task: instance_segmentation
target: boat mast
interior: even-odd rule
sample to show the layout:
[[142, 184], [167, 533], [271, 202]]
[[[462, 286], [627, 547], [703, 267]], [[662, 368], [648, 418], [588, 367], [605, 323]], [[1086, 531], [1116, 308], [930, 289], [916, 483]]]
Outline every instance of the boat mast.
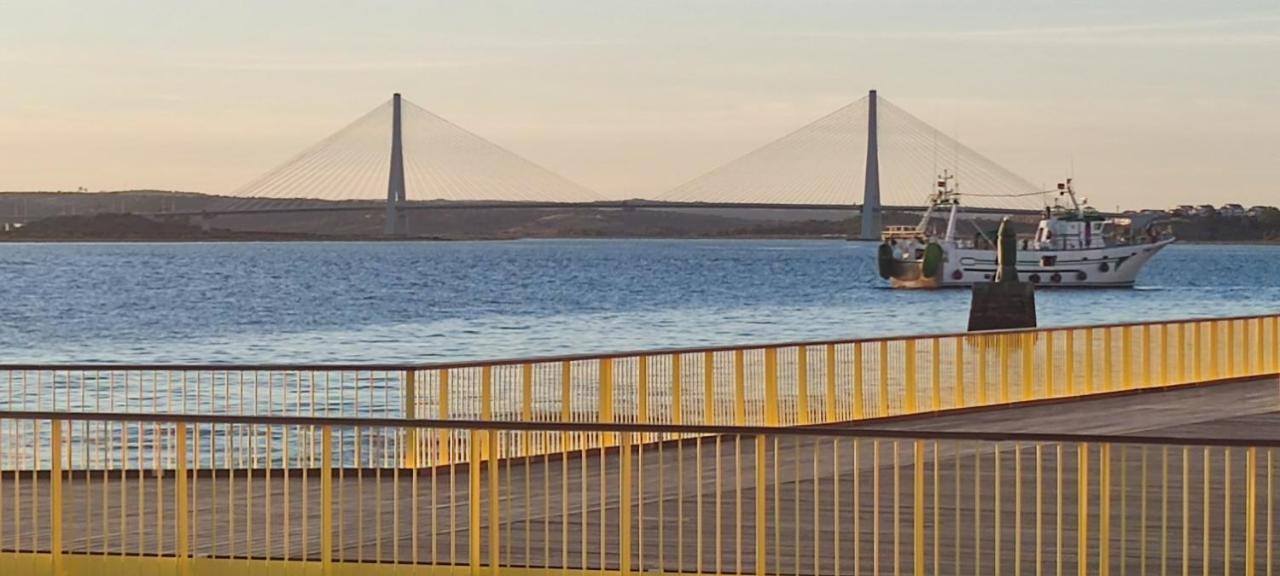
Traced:
[[938, 205], [938, 195], [935, 193], [930, 199], [930, 201], [919, 223], [916, 228], [917, 233], [923, 235], [927, 232], [928, 224], [931, 220], [934, 208]]
[[1067, 178], [1065, 182], [1058, 185], [1060, 195], [1067, 195], [1072, 203], [1072, 208], [1078, 217], [1083, 218], [1084, 214], [1084, 209], [1082, 204], [1077, 199], [1072, 186], [1072, 178]]
[[942, 201], [950, 204], [950, 209], [945, 236], [945, 241], [950, 242], [954, 241], [958, 216], [959, 199], [956, 193], [956, 187], [959, 184], [953, 184], [955, 177], [944, 170], [937, 183], [938, 187], [937, 197]]

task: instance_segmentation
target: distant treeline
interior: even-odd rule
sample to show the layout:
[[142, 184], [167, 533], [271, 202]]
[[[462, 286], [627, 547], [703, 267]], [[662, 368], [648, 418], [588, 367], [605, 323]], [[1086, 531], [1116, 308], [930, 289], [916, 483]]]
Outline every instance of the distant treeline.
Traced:
[[[777, 211], [772, 213], [740, 209], [600, 209], [584, 207], [567, 208], [534, 208], [419, 210], [408, 212], [409, 234], [422, 238], [471, 239], [599, 237], [603, 238], [648, 237], [683, 238], [774, 237], [814, 238], [855, 235], [860, 228], [859, 218], [843, 208], [814, 214]], [[9, 234], [10, 238], [29, 237], [78, 239], [159, 238], [179, 237], [199, 240], [205, 236], [172, 229], [163, 231], [142, 225], [143, 221], [66, 219], [72, 216], [131, 213], [140, 214], [174, 212], [196, 213], [215, 207], [220, 197], [194, 193], [143, 190], [118, 192], [0, 193], [0, 232], [50, 219], [26, 232]], [[356, 238], [381, 237], [383, 228], [382, 212], [325, 212], [271, 213], [214, 216], [184, 222], [225, 238], [224, 232]], [[1175, 235], [1185, 241], [1280, 242], [1280, 210], [1258, 208], [1239, 216], [1222, 213], [1173, 217], [1162, 213], [1142, 215], [1167, 224]], [[973, 216], [976, 220], [962, 225], [959, 233], [967, 239], [979, 229], [992, 230], [999, 218], [992, 216]], [[885, 212], [885, 225], [915, 225], [920, 214]], [[1033, 233], [1037, 217], [1026, 215], [1013, 219], [1018, 234]], [[935, 226], [944, 226], [943, 216], [935, 216]], [[100, 227], [108, 225], [127, 229], [107, 231]]]
[[1203, 216], [1178, 217], [1169, 221], [1172, 232], [1181, 240], [1191, 241], [1254, 242], [1280, 242], [1280, 210], [1273, 208], [1267, 208], [1252, 216], [1226, 216], [1219, 214]]

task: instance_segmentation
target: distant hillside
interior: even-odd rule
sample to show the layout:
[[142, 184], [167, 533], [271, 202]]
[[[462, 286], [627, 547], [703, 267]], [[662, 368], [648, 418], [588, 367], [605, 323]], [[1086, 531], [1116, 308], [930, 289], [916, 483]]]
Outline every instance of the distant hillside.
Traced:
[[[498, 209], [462, 208], [407, 211], [411, 236], [452, 239], [476, 239], [580, 237], [685, 237], [816, 236], [849, 233], [857, 228], [857, 219], [842, 209], [804, 211], [720, 209], [618, 209], [513, 207]], [[0, 223], [33, 225], [44, 219], [123, 213], [195, 213], [226, 208], [228, 198], [188, 192], [139, 190], [110, 192], [0, 192]], [[271, 213], [222, 215], [206, 218], [183, 218], [196, 229], [207, 227], [227, 231], [357, 238], [381, 237], [383, 229], [383, 214], [377, 210], [368, 211]], [[121, 238], [120, 233], [98, 228], [98, 232], [72, 230], [71, 221], [57, 220], [40, 225], [45, 231], [27, 231], [9, 238]], [[158, 238], [196, 237], [179, 231], [155, 229]], [[330, 203], [316, 200], [289, 203], [322, 206]], [[130, 235], [145, 237], [140, 226]]]
[[33, 221], [23, 226], [0, 232], [0, 241], [189, 241], [322, 239], [313, 235], [280, 233], [249, 232], [218, 229], [207, 230], [180, 221], [163, 221], [129, 214], [93, 214], [95, 215], [56, 216]]
[[[136, 190], [111, 192], [0, 192], [0, 231], [24, 225], [32, 228], [3, 236], [8, 239], [132, 239], [185, 240], [244, 238], [381, 238], [384, 214], [379, 210], [275, 213], [119, 220], [121, 213], [195, 213], [226, 208], [229, 198], [189, 192]], [[455, 207], [407, 211], [409, 234], [421, 238], [460, 239], [643, 237], [730, 238], [736, 237], [809, 238], [851, 235], [861, 227], [859, 217], [848, 209], [802, 210], [673, 207], [636, 209], [575, 207], [571, 208], [461, 208]], [[1253, 217], [1199, 216], [1169, 218], [1173, 232], [1182, 240], [1237, 242], [1280, 241], [1280, 211], [1273, 210]], [[920, 216], [909, 213], [885, 213], [885, 224], [915, 224]], [[1018, 233], [1031, 233], [1036, 218], [1024, 216], [1015, 220]], [[299, 200], [289, 204], [322, 207], [334, 203], [317, 200]], [[66, 220], [66, 218], [113, 214], [115, 219]], [[966, 225], [959, 232], [971, 236], [973, 227]], [[992, 228], [994, 216], [978, 226]]]
[[1220, 215], [1181, 217], [1171, 220], [1171, 227], [1174, 233], [1179, 239], [1187, 241], [1216, 242], [1280, 242], [1280, 210], [1270, 209], [1255, 217], [1231, 217]]

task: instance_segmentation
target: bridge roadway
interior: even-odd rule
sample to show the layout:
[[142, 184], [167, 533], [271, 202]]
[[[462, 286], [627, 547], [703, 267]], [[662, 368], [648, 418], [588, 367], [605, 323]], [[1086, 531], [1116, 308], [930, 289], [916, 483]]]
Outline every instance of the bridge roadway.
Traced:
[[[788, 574], [885, 573], [913, 570], [914, 443], [909, 440], [863, 440], [798, 437], [766, 441], [767, 571]], [[1041, 443], [985, 445], [958, 440], [924, 445], [924, 560], [928, 573], [990, 573], [998, 557], [1002, 569], [1012, 572], [1015, 562], [1025, 572], [1076, 573], [1076, 444]], [[642, 447], [632, 459], [632, 570], [755, 572], [755, 438], [722, 437]], [[498, 536], [497, 555], [503, 566], [618, 568], [621, 460], [619, 452], [501, 461], [494, 487], [500, 503], [496, 526], [491, 524], [489, 472], [480, 477], [481, 560], [490, 558], [489, 539]], [[1227, 495], [1218, 479], [1204, 487], [1204, 458], [1213, 458], [1215, 474], [1226, 451], [1113, 445], [1109, 564], [1135, 572], [1160, 566], [1202, 572], [1202, 534], [1214, 533], [1208, 554], [1214, 573], [1222, 573], [1224, 528], [1232, 529], [1231, 568], [1243, 574], [1244, 490]], [[870, 425], [876, 429], [1054, 433], [1280, 439], [1280, 398], [1274, 378], [1201, 387], [898, 420]], [[460, 564], [469, 562], [470, 522], [468, 465], [415, 472], [344, 471], [334, 479], [334, 559]], [[225, 472], [193, 478], [192, 541], [194, 556], [319, 558], [320, 483], [313, 472], [269, 479]], [[103, 477], [92, 472], [65, 480], [65, 548], [86, 553], [173, 554], [173, 479]], [[30, 508], [49, 488], [46, 480], [5, 476], [0, 485], [0, 548], [47, 549], [49, 534], [44, 510]], [[1089, 561], [1098, 562], [1099, 486], [1093, 469]], [[1245, 475], [1244, 449], [1229, 452], [1236, 483]], [[1266, 481], [1273, 451], [1263, 450], [1257, 486]], [[1236, 514], [1224, 515], [1223, 504], [1230, 499]], [[1184, 478], [1191, 502], [1182, 508]], [[1258, 564], [1261, 569], [1266, 544], [1259, 542]], [[1203, 508], [1201, 494], [1208, 494], [1212, 512]], [[1184, 513], [1190, 538], [1182, 542]]]
[[[538, 209], [577, 208], [627, 210], [632, 209], [742, 209], [765, 210], [828, 210], [858, 212], [861, 207], [857, 205], [788, 203], [700, 202], [689, 202], [634, 200], [574, 202], [491, 202], [469, 201], [431, 202], [409, 202], [398, 205], [396, 210], [518, 209]], [[146, 216], [165, 218], [283, 213], [336, 212], [382, 212], [388, 208], [385, 202], [346, 201], [327, 203], [317, 200], [294, 205], [272, 205], [272, 201], [264, 200], [261, 206], [236, 208], [142, 213]], [[965, 207], [965, 213], [1001, 215], [1011, 214], [1030, 215], [1043, 214], [1042, 210]], [[925, 206], [882, 206], [882, 211], [913, 213], [922, 213]]]

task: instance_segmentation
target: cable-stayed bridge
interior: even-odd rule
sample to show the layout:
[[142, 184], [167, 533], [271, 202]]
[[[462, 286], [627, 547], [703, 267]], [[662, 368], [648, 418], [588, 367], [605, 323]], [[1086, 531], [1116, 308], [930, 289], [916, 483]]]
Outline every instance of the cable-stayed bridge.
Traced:
[[967, 211], [1015, 214], [1041, 210], [1047, 200], [1038, 187], [870, 91], [868, 95], [709, 172], [648, 199], [613, 200], [460, 127], [396, 95], [347, 126], [197, 213], [171, 212], [166, 216], [213, 216], [279, 212], [384, 211], [384, 234], [398, 237], [409, 233], [406, 216], [409, 211], [466, 208], [549, 208], [560, 207], [639, 208], [850, 209], [862, 214], [861, 238], [878, 238], [882, 210], [918, 210], [924, 205], [941, 171], [957, 174]]

